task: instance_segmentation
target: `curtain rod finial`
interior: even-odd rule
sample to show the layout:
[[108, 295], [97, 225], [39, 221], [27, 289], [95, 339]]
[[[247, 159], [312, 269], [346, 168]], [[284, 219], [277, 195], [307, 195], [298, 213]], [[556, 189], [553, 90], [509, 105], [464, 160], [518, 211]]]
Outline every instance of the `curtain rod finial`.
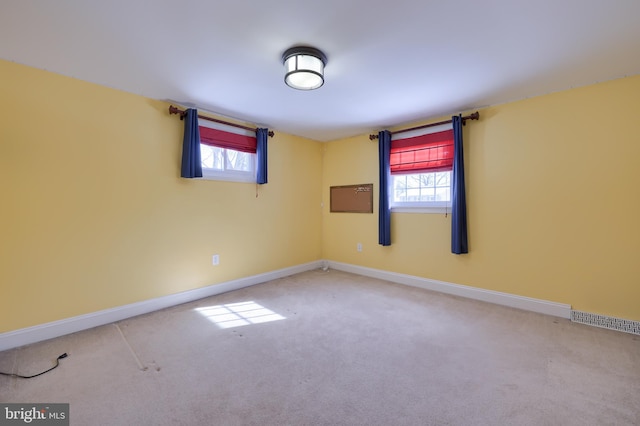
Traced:
[[477, 111], [475, 112], [470, 114], [470, 115], [463, 117], [462, 118], [462, 124], [465, 125], [466, 125], [466, 120], [470, 119], [471, 120], [479, 120], [479, 112]]
[[172, 114], [177, 114], [179, 115], [181, 120], [183, 120], [185, 115], [186, 115], [186, 111], [181, 110], [176, 107], [175, 107], [172, 105], [170, 105], [169, 108], [169, 113]]

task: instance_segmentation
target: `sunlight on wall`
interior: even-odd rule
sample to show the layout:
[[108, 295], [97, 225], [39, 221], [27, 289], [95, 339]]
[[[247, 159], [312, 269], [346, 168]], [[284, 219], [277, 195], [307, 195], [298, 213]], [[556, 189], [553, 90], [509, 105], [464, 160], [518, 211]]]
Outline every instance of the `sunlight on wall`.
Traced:
[[195, 310], [223, 329], [228, 328], [275, 321], [286, 319], [286, 318], [252, 301], [197, 308]]

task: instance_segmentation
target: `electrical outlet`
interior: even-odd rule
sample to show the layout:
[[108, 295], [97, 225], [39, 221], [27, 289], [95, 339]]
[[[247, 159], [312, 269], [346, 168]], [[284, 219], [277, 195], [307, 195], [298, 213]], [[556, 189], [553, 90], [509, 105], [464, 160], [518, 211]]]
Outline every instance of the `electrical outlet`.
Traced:
[[363, 249], [362, 244], [363, 243], [357, 243], [357, 250], [358, 252], [362, 252]]
[[219, 254], [218, 256], [217, 254], [212, 256], [212, 264], [215, 265], [219, 265], [220, 261]]

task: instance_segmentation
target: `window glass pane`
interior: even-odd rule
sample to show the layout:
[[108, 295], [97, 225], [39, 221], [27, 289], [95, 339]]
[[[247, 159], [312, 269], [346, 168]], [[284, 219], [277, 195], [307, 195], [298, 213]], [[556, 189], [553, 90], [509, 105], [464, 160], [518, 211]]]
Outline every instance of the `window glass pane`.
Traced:
[[252, 171], [253, 167], [253, 154], [248, 153], [226, 149], [227, 161], [227, 170], [248, 171]]
[[419, 201], [420, 197], [420, 188], [411, 188], [407, 190], [407, 201]]
[[451, 192], [449, 187], [439, 187], [435, 189], [435, 201], [450, 201], [450, 192]]
[[406, 185], [407, 183], [407, 188], [419, 188], [420, 186], [420, 179], [418, 175], [405, 175]]
[[421, 196], [419, 201], [434, 201], [435, 196], [434, 189], [435, 188], [430, 188], [424, 187], [422, 188], [421, 189]]
[[201, 151], [201, 163], [203, 168], [209, 169], [224, 170], [223, 161], [223, 153], [224, 149], [216, 147], [212, 147], [207, 145], [202, 144], [200, 145]]
[[435, 174], [433, 173], [425, 173], [416, 175], [420, 177], [420, 182], [422, 187], [433, 187], [435, 184]]
[[439, 173], [435, 173], [435, 180], [436, 186], [444, 186], [449, 187], [450, 185], [450, 180], [451, 172], [437, 172]]
[[406, 198], [406, 187], [407, 189], [406, 175], [402, 175], [400, 176], [394, 176], [392, 180], [393, 184], [393, 201], [404, 201]]

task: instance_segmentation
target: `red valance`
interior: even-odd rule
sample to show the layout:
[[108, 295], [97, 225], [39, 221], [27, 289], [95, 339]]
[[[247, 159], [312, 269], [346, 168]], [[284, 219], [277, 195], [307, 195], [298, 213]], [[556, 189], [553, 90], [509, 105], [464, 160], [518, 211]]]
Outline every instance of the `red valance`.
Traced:
[[423, 173], [452, 170], [454, 154], [454, 142], [453, 129], [440, 132], [432, 133], [419, 136], [395, 140], [391, 140], [390, 159], [390, 169], [392, 174]]
[[256, 137], [238, 134], [202, 126], [199, 126], [200, 136], [200, 140], [202, 144], [223, 148], [232, 149], [238, 151], [252, 153], [256, 153], [257, 145]]

